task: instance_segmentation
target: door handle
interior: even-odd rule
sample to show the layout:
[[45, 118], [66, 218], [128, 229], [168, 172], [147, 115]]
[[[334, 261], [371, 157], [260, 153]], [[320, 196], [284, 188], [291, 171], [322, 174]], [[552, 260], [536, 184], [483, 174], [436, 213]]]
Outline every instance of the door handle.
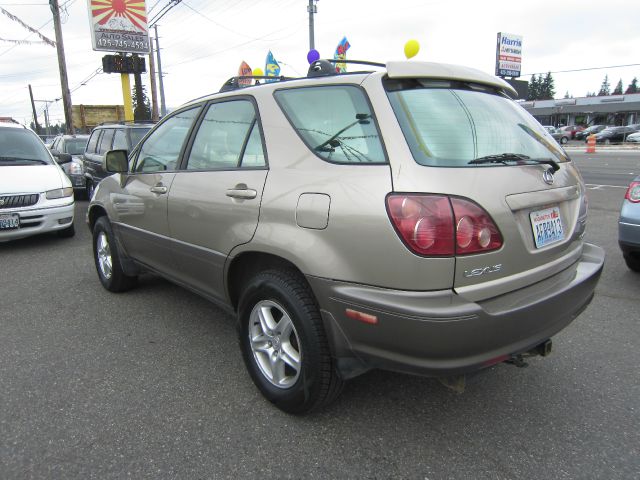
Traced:
[[166, 194], [168, 190], [167, 191], [167, 187], [166, 187], [161, 184], [157, 184], [150, 188], [150, 190], [152, 193], [161, 194]]
[[257, 194], [256, 190], [245, 188], [236, 188], [234, 189], [228, 189], [226, 192], [226, 196], [233, 198], [240, 199], [252, 199], [256, 198]]

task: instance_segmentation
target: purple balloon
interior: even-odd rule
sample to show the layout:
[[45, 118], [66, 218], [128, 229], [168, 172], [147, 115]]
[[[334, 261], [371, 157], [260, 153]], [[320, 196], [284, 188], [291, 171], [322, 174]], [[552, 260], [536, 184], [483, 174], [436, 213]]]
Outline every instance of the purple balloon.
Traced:
[[320, 55], [318, 51], [314, 49], [313, 49], [308, 52], [307, 57], [308, 63], [310, 64], [316, 61], [320, 58]]

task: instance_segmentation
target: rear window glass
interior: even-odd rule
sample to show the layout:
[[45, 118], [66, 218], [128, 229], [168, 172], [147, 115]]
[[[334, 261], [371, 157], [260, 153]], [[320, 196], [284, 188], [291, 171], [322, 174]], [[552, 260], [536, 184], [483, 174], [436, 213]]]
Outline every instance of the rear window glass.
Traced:
[[524, 159], [518, 163], [526, 163], [525, 156], [532, 160], [549, 159], [556, 161], [568, 161], [567, 157], [548, 131], [520, 106], [487, 87], [463, 82], [435, 81], [424, 79], [386, 80], [385, 86], [394, 111], [416, 162], [423, 165], [448, 167], [501, 165], [501, 163], [487, 163], [469, 164], [473, 161], [496, 155], [515, 154]]
[[129, 130], [130, 134], [131, 145], [130, 149], [133, 149], [140, 141], [146, 134], [151, 128], [147, 128], [134, 128]]
[[73, 139], [67, 139], [65, 142], [65, 153], [73, 155], [78, 155], [84, 152], [85, 148], [87, 144], [87, 138], [77, 138]]
[[275, 92], [276, 99], [299, 136], [315, 154], [330, 162], [356, 164], [386, 163], [385, 155], [371, 110], [363, 91], [355, 86], [336, 85], [287, 89]]

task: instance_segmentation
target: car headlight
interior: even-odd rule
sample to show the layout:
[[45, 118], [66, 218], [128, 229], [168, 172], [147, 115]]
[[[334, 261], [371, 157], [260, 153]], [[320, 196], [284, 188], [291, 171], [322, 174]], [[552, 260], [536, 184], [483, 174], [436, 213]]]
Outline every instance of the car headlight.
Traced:
[[71, 162], [69, 165], [69, 174], [76, 175], [82, 175], [83, 173], [83, 168], [81, 164], [76, 162]]
[[46, 192], [46, 198], [50, 200], [55, 199], [73, 196], [73, 189], [72, 187], [68, 187], [66, 188], [50, 190]]

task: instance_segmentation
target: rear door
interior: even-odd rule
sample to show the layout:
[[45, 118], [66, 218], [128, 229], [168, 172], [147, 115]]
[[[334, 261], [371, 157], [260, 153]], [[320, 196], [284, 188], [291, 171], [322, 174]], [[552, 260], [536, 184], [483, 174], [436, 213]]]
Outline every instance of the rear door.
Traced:
[[257, 226], [263, 189], [268, 172], [262, 132], [254, 102], [250, 97], [240, 97], [209, 104], [201, 120], [182, 168], [173, 181], [168, 202], [169, 231], [174, 241], [172, 250], [176, 263], [176, 270], [172, 273], [177, 279], [209, 295], [222, 299], [224, 295], [223, 272], [225, 262], [234, 246], [251, 241]]

